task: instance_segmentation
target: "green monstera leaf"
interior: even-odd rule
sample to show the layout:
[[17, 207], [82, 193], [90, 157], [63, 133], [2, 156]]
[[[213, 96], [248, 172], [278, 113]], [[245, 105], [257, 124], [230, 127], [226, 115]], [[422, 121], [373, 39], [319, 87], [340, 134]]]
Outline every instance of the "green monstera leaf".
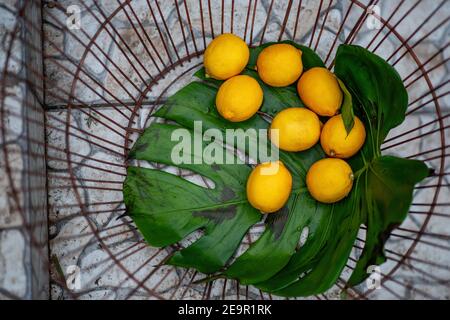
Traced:
[[347, 86], [355, 99], [355, 113], [361, 118], [365, 125], [367, 133], [367, 140], [361, 152], [351, 160], [352, 166], [359, 168], [362, 164], [364, 169], [358, 169], [361, 173], [361, 179], [365, 181], [365, 185], [361, 189], [359, 196], [364, 206], [360, 209], [362, 221], [367, 228], [365, 247], [362, 254], [349, 281], [349, 285], [356, 285], [367, 277], [367, 267], [371, 265], [379, 265], [386, 260], [383, 249], [391, 230], [400, 224], [406, 217], [411, 203], [414, 185], [426, 178], [429, 171], [424, 162], [381, 155], [380, 147], [390, 130], [404, 122], [408, 100], [408, 95], [396, 70], [379, 57], [363, 48], [358, 46], [340, 46], [336, 56], [336, 62], [335, 73]]
[[[181, 170], [189, 170], [209, 180], [213, 185], [206, 187], [191, 182], [182, 177], [157, 169], [129, 166], [124, 187], [124, 198], [127, 210], [148, 243], [153, 246], [163, 247], [177, 243], [200, 229], [200, 236], [188, 246], [175, 252], [166, 263], [195, 269], [210, 275], [208, 279], [223, 277], [236, 279], [245, 284], [252, 284], [265, 291], [284, 296], [305, 296], [325, 291], [336, 282], [345, 265], [361, 225], [368, 226], [366, 246], [349, 283], [356, 284], [366, 278], [366, 266], [383, 262], [383, 247], [390, 230], [404, 219], [411, 201], [413, 185], [426, 177], [427, 167], [421, 162], [382, 156], [379, 147], [391, 128], [403, 121], [407, 98], [405, 90], [395, 71], [379, 58], [355, 46], [340, 46], [336, 60], [336, 73], [348, 90], [348, 97], [352, 104], [347, 112], [354, 113], [365, 122], [369, 137], [360, 153], [349, 161], [357, 177], [351, 194], [344, 200], [332, 205], [319, 203], [310, 196], [305, 185], [306, 173], [312, 164], [325, 156], [319, 144], [305, 152], [291, 153], [279, 151], [279, 157], [293, 174], [293, 191], [286, 205], [279, 212], [271, 214], [264, 220], [264, 232], [244, 253], [236, 257], [236, 251], [250, 227], [263, 219], [262, 215], [248, 204], [246, 197], [246, 181], [252, 167], [244, 163], [224, 145], [222, 138], [227, 136], [227, 129], [241, 130], [247, 134], [247, 143], [255, 142], [261, 145], [271, 145], [253, 130], [268, 129], [267, 116], [273, 116], [284, 108], [304, 106], [297, 94], [295, 85], [283, 88], [273, 88], [262, 83], [254, 69], [257, 56], [265, 45], [251, 49], [250, 63], [243, 72], [259, 81], [264, 92], [264, 101], [259, 114], [244, 122], [232, 123], [221, 118], [215, 108], [215, 96], [221, 81], [206, 79], [203, 68], [195, 74], [202, 82], [192, 82], [172, 96], [153, 116], [169, 120], [172, 124], [152, 123], [138, 139], [129, 155], [130, 159], [166, 164]], [[314, 67], [323, 67], [322, 61], [311, 49], [287, 41], [301, 49], [305, 70]], [[173, 161], [183, 135], [192, 147], [183, 153], [184, 162]], [[195, 147], [194, 135], [201, 132], [209, 132], [210, 136], [200, 140], [202, 145]], [[390, 86], [379, 83], [384, 77], [392, 78]], [[299, 246], [300, 236], [307, 229], [307, 239]], [[234, 146], [238, 151], [246, 153], [246, 144]], [[231, 164], [217, 163], [218, 159], [232, 159]], [[387, 196], [382, 193], [387, 188], [394, 190]], [[362, 67], [366, 74], [355, 74], [360, 72]], [[390, 90], [398, 90], [395, 96]]]
[[[230, 165], [218, 166], [203, 164], [179, 164], [179, 168], [191, 170], [213, 181], [215, 185], [213, 189], [205, 188], [171, 174], [157, 170], [134, 167], [128, 168], [128, 175], [124, 190], [128, 196], [126, 202], [136, 224], [141, 231], [148, 243], [154, 246], [165, 246], [178, 242], [197, 229], [204, 228], [204, 236], [190, 247], [176, 253], [172, 258], [171, 262], [179, 265], [192, 266], [205, 273], [214, 272], [224, 265], [241, 241], [248, 228], [260, 219], [260, 214], [251, 207], [246, 200], [245, 193], [245, 180], [250, 170], [248, 166]], [[172, 133], [181, 128], [177, 125], [161, 124], [153, 124], [144, 134], [130, 155], [136, 159], [172, 165], [171, 153], [176, 144], [171, 138]]]

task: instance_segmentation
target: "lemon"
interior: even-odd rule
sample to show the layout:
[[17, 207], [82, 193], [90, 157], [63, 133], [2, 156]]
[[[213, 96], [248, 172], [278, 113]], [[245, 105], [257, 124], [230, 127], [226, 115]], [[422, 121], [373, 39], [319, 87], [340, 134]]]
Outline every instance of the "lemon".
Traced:
[[282, 208], [289, 198], [292, 187], [292, 177], [289, 171], [280, 160], [273, 162], [267, 162], [256, 166], [251, 173], [247, 181], [247, 196], [248, 200], [253, 207], [260, 210], [263, 213], [271, 213], [279, 210]]
[[302, 56], [302, 51], [289, 44], [275, 44], [269, 46], [262, 50], [257, 59], [257, 70], [260, 77], [266, 84], [275, 87], [282, 87], [287, 86], [295, 82], [300, 76], [303, 70], [303, 66], [301, 58]]
[[306, 181], [307, 187], [312, 197], [320, 202], [327, 203], [334, 203], [344, 198], [348, 195], [352, 188], [354, 178], [351, 167], [342, 159], [331, 158], [327, 158], [318, 161], [313, 164], [307, 172]]
[[216, 104], [217, 110], [222, 117], [230, 121], [235, 122], [245, 121], [253, 116], [259, 109], [263, 101], [263, 91], [257, 81], [252, 77], [245, 75], [238, 75], [226, 80], [220, 87], [216, 96]]
[[220, 80], [225, 80], [240, 73], [244, 69], [248, 62], [250, 53], [247, 44], [240, 38], [232, 34], [222, 34], [214, 39], [206, 48], [204, 56], [204, 64], [207, 76]]
[[[319, 141], [321, 129], [321, 124], [317, 115], [311, 111], [305, 108], [289, 108], [283, 110], [276, 115], [271, 124], [270, 129], [270, 137], [272, 141], [279, 149], [296, 152], [305, 150], [310, 148], [313, 146]], [[276, 140], [276, 133], [275, 129], [278, 129], [278, 143]]]
[[365, 140], [366, 134], [364, 126], [360, 119], [355, 116], [354, 119], [354, 125], [349, 134], [348, 135], [341, 115], [336, 115], [328, 120], [325, 124], [322, 131], [320, 139], [322, 147], [326, 154], [332, 157], [343, 158], [349, 158], [358, 152], [363, 145]]
[[297, 85], [297, 89], [301, 99], [305, 104], [309, 108], [319, 115], [324, 116], [334, 116], [340, 108], [342, 103], [343, 95], [336, 77], [327, 68], [315, 67], [305, 72], [301, 77]]

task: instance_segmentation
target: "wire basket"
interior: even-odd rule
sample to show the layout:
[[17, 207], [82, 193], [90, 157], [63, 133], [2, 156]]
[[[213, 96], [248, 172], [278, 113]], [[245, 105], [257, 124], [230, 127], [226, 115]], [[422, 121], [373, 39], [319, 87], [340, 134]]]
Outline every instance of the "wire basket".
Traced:
[[[354, 299], [450, 299], [450, 231], [449, 144], [450, 137], [449, 74], [449, 1], [305, 0], [176, 0], [172, 1], [142, 0], [95, 1], [89, 0], [30, 1], [9, 0], [0, 4], [0, 131], [0, 211], [0, 298], [105, 299], [275, 299], [279, 298], [232, 280], [219, 279], [208, 283], [195, 283], [205, 276], [195, 271], [164, 265], [165, 260], [179, 245], [161, 249], [149, 247], [125, 212], [122, 196], [122, 184], [126, 175], [127, 153], [141, 132], [154, 120], [151, 116], [174, 92], [193, 80], [192, 74], [201, 67], [204, 50], [211, 39], [222, 33], [230, 32], [242, 37], [251, 47], [271, 41], [293, 40], [313, 48], [332, 70], [334, 55], [339, 44], [358, 44], [385, 58], [400, 74], [409, 93], [409, 105], [405, 122], [391, 132], [382, 147], [383, 153], [424, 160], [435, 173], [415, 189], [413, 202], [407, 220], [392, 232], [386, 246], [387, 262], [381, 266], [381, 282], [379, 287], [363, 285], [349, 289], [344, 285], [355, 262], [352, 255], [335, 287], [310, 299], [329, 299], [342, 297], [341, 292]], [[246, 236], [247, 244], [255, 240], [264, 225], [256, 225]], [[192, 174], [156, 164], [156, 167], [190, 179]], [[354, 255], [362, 249], [364, 241], [363, 231], [354, 246]]]

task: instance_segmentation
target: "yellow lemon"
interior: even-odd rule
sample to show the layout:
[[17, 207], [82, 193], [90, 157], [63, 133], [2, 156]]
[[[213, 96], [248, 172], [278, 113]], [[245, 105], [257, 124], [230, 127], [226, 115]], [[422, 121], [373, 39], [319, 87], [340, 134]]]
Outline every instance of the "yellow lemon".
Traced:
[[269, 162], [257, 165], [251, 173], [247, 181], [247, 196], [248, 200], [253, 207], [260, 210], [263, 213], [271, 213], [280, 210], [288, 200], [292, 189], [292, 177], [289, 171], [280, 160], [275, 162]]
[[257, 70], [261, 79], [267, 84], [274, 87], [282, 87], [290, 85], [296, 81], [300, 76], [303, 70], [303, 66], [301, 58], [302, 56], [302, 51], [289, 44], [275, 44], [269, 46], [262, 50], [257, 59]]
[[337, 113], [341, 106], [343, 98], [343, 95], [336, 77], [327, 68], [315, 67], [305, 72], [298, 82], [297, 89], [301, 99], [305, 104], [306, 106], [319, 115], [324, 116], [333, 116]]
[[[310, 148], [316, 144], [319, 141], [321, 129], [321, 124], [317, 115], [311, 111], [305, 108], [289, 108], [283, 110], [276, 115], [271, 124], [270, 129], [270, 138], [275, 145], [280, 149], [287, 151], [291, 151], [296, 152], [305, 150]], [[278, 135], [278, 143], [276, 137], [277, 133]]]
[[244, 69], [248, 62], [249, 58], [249, 49], [246, 43], [240, 38], [232, 34], [222, 34], [214, 39], [206, 48], [204, 56], [204, 64], [207, 76], [220, 80], [225, 80], [240, 73]]
[[312, 197], [320, 202], [327, 203], [334, 203], [344, 198], [348, 195], [352, 188], [354, 176], [351, 168], [343, 159], [327, 158], [318, 161], [313, 164], [307, 172], [306, 181], [307, 187]]
[[364, 143], [366, 135], [365, 128], [360, 119], [355, 116], [354, 119], [354, 125], [349, 134], [348, 135], [341, 115], [336, 115], [328, 120], [323, 127], [320, 139], [322, 147], [326, 154], [332, 157], [343, 158], [350, 158], [360, 150]]
[[216, 106], [220, 115], [229, 121], [236, 122], [244, 121], [252, 117], [259, 109], [263, 101], [263, 91], [257, 81], [252, 77], [245, 75], [239, 75], [231, 78], [224, 82], [220, 87], [216, 96]]

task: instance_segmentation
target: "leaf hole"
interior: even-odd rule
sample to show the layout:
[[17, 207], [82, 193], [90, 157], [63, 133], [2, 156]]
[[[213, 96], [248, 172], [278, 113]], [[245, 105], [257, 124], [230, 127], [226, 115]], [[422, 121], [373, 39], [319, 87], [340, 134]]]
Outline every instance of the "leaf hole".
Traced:
[[309, 227], [307, 226], [303, 228], [297, 245], [296, 250], [298, 250], [302, 247], [303, 247], [307, 240], [309, 236]]
[[364, 227], [360, 227], [358, 234], [352, 249], [351, 256], [352, 257], [356, 260], [359, 260], [360, 257], [364, 248], [365, 244], [366, 237], [367, 233], [367, 229]]
[[166, 165], [161, 163], [144, 161], [145, 160], [132, 160], [129, 165], [150, 169], [162, 171], [170, 174], [178, 176], [198, 186], [209, 189], [214, 189], [215, 185], [214, 181], [210, 179], [191, 170], [178, 168], [180, 167]]
[[186, 248], [188, 247], [198, 240], [204, 236], [205, 232], [204, 228], [200, 228], [187, 235], [185, 238], [178, 242], [179, 246], [182, 248]]
[[251, 244], [255, 243], [261, 236], [265, 230], [265, 226], [264, 221], [267, 217], [269, 215], [265, 214], [261, 215], [262, 220], [257, 223], [250, 228], [244, 236], [242, 241], [235, 253], [228, 262], [227, 265], [230, 265], [241, 255], [249, 248]]

